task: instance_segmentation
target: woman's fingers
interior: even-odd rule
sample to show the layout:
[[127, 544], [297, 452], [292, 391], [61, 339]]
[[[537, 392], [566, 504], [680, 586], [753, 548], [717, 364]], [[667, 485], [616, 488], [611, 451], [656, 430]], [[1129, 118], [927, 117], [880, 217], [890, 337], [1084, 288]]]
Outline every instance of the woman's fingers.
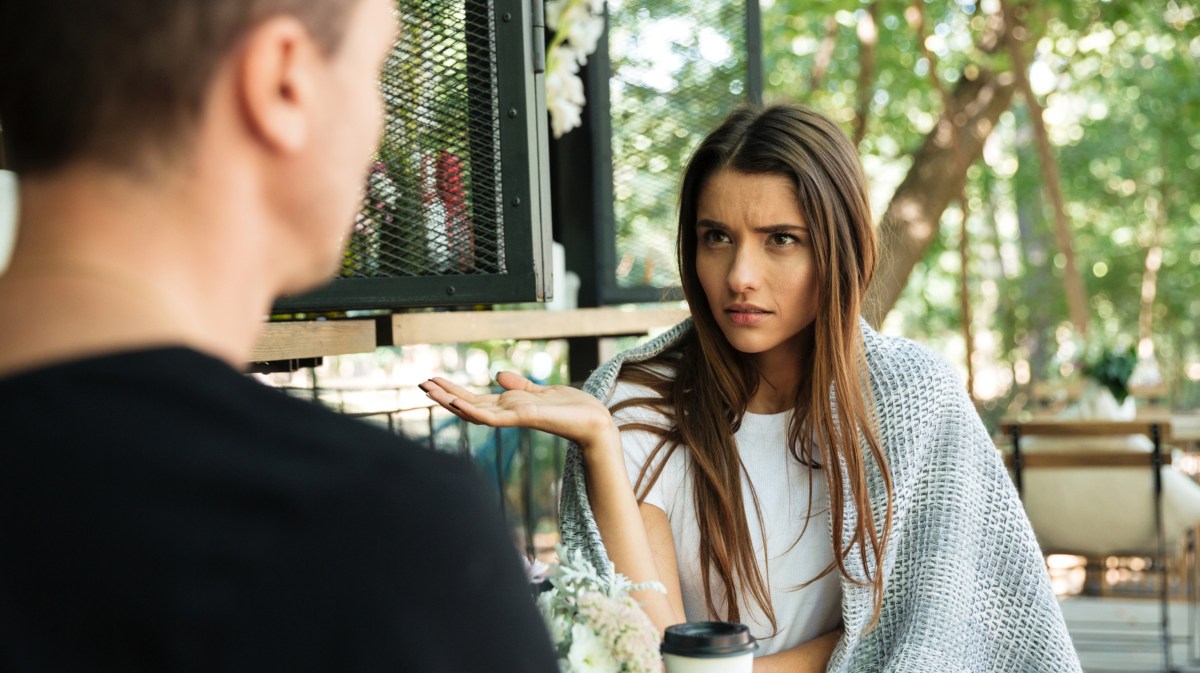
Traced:
[[526, 427], [564, 437], [572, 441], [583, 441], [592, 436], [597, 428], [606, 429], [611, 420], [606, 408], [587, 393], [565, 386], [541, 386], [514, 372], [501, 372], [495, 379], [506, 390], [499, 394], [476, 394], [441, 377], [430, 379], [419, 386], [432, 400], [464, 420], [493, 427]]
[[[489, 409], [509, 409], [519, 401], [528, 401], [534, 398], [528, 398], [523, 394], [540, 395], [547, 388], [535, 384], [519, 374], [505, 371], [497, 375], [496, 380], [505, 389], [505, 393], [498, 394], [477, 394], [450, 381], [441, 377], [434, 377], [418, 385], [431, 398], [444, 406], [455, 400], [461, 400], [480, 410]], [[508, 393], [516, 393], [516, 399]]]
[[471, 422], [495, 427], [520, 425], [518, 415], [503, 408], [497, 395], [477, 395], [438, 376], [417, 386], [432, 400], [458, 417]]
[[520, 390], [532, 393], [536, 393], [541, 391], [544, 387], [534, 383], [521, 375], [510, 371], [502, 371], [497, 374], [496, 381], [504, 388], [509, 391], [516, 390]]
[[431, 392], [428, 385], [432, 384], [454, 397], [475, 401], [478, 395], [442, 377], [433, 377], [419, 386], [423, 390], [427, 393]]
[[435, 377], [417, 386], [437, 403], [453, 411], [452, 404], [456, 402], [466, 402], [474, 407], [487, 406], [494, 403], [496, 395], [483, 395], [477, 394], [440, 377]]
[[449, 409], [468, 421], [493, 427], [507, 427], [523, 425], [522, 420], [519, 415], [510, 410], [494, 406], [478, 406], [464, 399], [455, 399], [446, 405]]
[[464, 420], [474, 422], [478, 422], [464, 414], [460, 406], [464, 404], [463, 399], [448, 392], [441, 386], [436, 381], [430, 380], [417, 385], [429, 398], [442, 407]]

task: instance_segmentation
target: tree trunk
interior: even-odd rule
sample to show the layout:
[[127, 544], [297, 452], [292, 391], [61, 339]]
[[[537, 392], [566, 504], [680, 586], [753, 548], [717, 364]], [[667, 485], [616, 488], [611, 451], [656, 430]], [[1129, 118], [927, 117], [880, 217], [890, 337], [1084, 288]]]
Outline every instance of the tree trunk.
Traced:
[[831, 63], [836, 44], [839, 26], [834, 16], [830, 15], [826, 20], [825, 27], [826, 32], [815, 55], [813, 68], [810, 78], [810, 91], [815, 91], [819, 89]]
[[1153, 310], [1157, 292], [1158, 273], [1162, 262], [1162, 233], [1168, 225], [1168, 163], [1166, 159], [1168, 137], [1161, 137], [1159, 142], [1162, 168], [1162, 176], [1158, 189], [1157, 199], [1147, 199], [1147, 209], [1153, 212], [1148, 239], [1146, 243], [1147, 251], [1144, 262], [1140, 296], [1141, 300], [1139, 315], [1139, 356], [1145, 358], [1152, 356], [1154, 352], [1153, 339]]
[[[906, 176], [895, 192], [883, 216], [879, 229], [881, 253], [880, 264], [867, 296], [864, 313], [870, 323], [879, 326], [900, 295], [914, 266], [920, 261], [937, 232], [939, 220], [946, 207], [962, 193], [966, 177], [964, 168], [981, 157], [984, 143], [1003, 112], [1009, 108], [1014, 90], [1014, 81], [1011, 73], [994, 73], [981, 69], [974, 79], [960, 78], [950, 98], [952, 104], [942, 111], [940, 118], [913, 157], [913, 162]], [[953, 134], [956, 120], [962, 130], [956, 154]]]
[[859, 71], [857, 85], [857, 104], [853, 132], [853, 141], [856, 146], [860, 146], [866, 134], [873, 91], [876, 46], [878, 42], [878, 22], [879, 4], [877, 0], [870, 4], [868, 11], [857, 27], [857, 36], [859, 40]]
[[1063, 276], [1070, 319], [1080, 337], [1086, 336], [1089, 312], [1087, 295], [1080, 272], [1077, 267], [1070, 225], [1066, 215], [1058, 167], [1044, 122], [1043, 109], [1032, 89], [1028, 76], [1028, 64], [1024, 49], [1029, 37], [1027, 30], [1023, 28], [1015, 15], [1021, 9], [1012, 7], [1002, 0], [1001, 5], [1005, 10], [1006, 22], [1011, 28], [1010, 34], [1014, 39], [1008, 40], [1008, 50], [1013, 62], [1013, 70], [1018, 88], [1029, 107], [1031, 124], [1033, 128], [1041, 166], [1045, 191], [1053, 207], [1055, 237], [1060, 252], [1064, 255], [1065, 263]]
[[975, 355], [973, 323], [973, 316], [971, 308], [970, 277], [970, 242], [968, 226], [970, 211], [965, 193], [959, 201], [961, 207], [962, 219], [959, 242], [960, 267], [960, 285], [959, 289], [960, 313], [964, 342], [966, 372], [967, 376], [966, 382], [968, 394], [972, 401], [976, 401], [975, 388], [975, 374], [974, 359]]
[[[968, 224], [970, 211], [965, 189], [965, 178], [957, 197], [962, 217], [958, 249], [960, 257], [959, 292], [961, 325], [964, 341], [964, 357], [966, 369], [966, 384], [969, 397], [975, 402], [974, 341], [970, 288], [970, 248]], [[905, 14], [916, 33], [920, 50], [928, 65], [928, 74], [931, 84], [938, 93], [945, 111], [954, 108], [953, 99], [941, 81], [936, 56], [927, 48], [923, 0], [914, 0]], [[951, 154], [959, 161], [965, 160], [962, 147], [962, 138], [965, 132], [961, 124], [966, 121], [965, 116], [954, 115], [951, 125]], [[956, 165], [956, 171], [965, 176], [969, 164]]]
[[1153, 309], [1156, 296], [1158, 272], [1161, 266], [1162, 258], [1162, 247], [1157, 241], [1148, 249], [1144, 262], [1141, 290], [1141, 304], [1139, 314], [1139, 356], [1144, 351], [1149, 351], [1146, 355], [1153, 354]]
[[[1040, 183], [1040, 175], [1035, 176], [1036, 152], [1031, 146], [1032, 133], [1028, 128], [1028, 112], [1020, 109], [1016, 114], [1017, 124], [1014, 149], [1018, 160], [1018, 170], [1012, 181], [1019, 235], [1017, 240], [1025, 269], [1038, 269], [1050, 264], [1054, 249], [1051, 233], [1044, 226], [1039, 226], [1044, 207], [1043, 191], [1037, 188]], [[1024, 316], [1017, 316], [1018, 305], [1013, 307], [1015, 333], [1025, 333], [1019, 344], [1028, 352], [1032, 382], [1043, 382], [1047, 380], [1048, 369], [1056, 346], [1053, 327], [1058, 322], [1054, 315], [1043, 307], [1034, 305], [1032, 299], [1025, 299], [1020, 306]], [[1019, 295], [1023, 298], [1053, 297], [1060, 292], [1055, 281], [1046, 273], [1027, 272], [1019, 275]]]

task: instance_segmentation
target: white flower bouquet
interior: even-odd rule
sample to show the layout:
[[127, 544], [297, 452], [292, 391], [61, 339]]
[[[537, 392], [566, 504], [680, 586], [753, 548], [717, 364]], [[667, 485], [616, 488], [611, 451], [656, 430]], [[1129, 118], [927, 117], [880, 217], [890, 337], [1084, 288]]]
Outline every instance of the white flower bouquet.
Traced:
[[604, 0], [545, 0], [545, 24], [555, 32], [547, 49], [546, 80], [547, 107], [550, 114], [553, 135], [556, 139], [582, 124], [582, 109], [586, 102], [584, 83], [578, 74], [579, 68], [585, 64], [588, 56], [593, 53], [604, 30]]
[[609, 579], [605, 579], [578, 553], [573, 554], [559, 547], [559, 562], [549, 575], [552, 588], [538, 595], [537, 604], [550, 632], [562, 673], [661, 673], [660, 636], [629, 591], [653, 589], [665, 592], [665, 588], [659, 583], [634, 584], [609, 567]]

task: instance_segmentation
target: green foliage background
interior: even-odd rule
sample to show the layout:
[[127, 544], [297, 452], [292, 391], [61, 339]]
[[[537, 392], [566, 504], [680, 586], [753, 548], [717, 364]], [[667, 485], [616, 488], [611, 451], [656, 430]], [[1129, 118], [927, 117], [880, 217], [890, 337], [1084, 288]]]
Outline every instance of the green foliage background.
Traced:
[[[1175, 406], [1195, 406], [1200, 400], [1186, 369], [1200, 361], [1196, 325], [1200, 317], [1200, 179], [1200, 4], [1186, 0], [1157, 3], [1056, 0], [1029, 4], [1028, 27], [1038, 41], [1033, 69], [1052, 85], [1039, 91], [1058, 160], [1077, 258], [1091, 300], [1091, 339], [1136, 339], [1145, 254], [1156, 231], [1163, 252], [1152, 334], [1159, 363], [1174, 391]], [[968, 173], [970, 217], [966, 224], [972, 244], [970, 276], [978, 359], [996, 385], [977, 386], [986, 416], [993, 418], [1021, 401], [1018, 369], [1041, 381], [1062, 375], [1061, 356], [1072, 351], [1061, 272], [1063, 260], [1052, 235], [1052, 214], [1042, 198], [1042, 178], [1025, 103], [1019, 96], [1001, 119], [985, 155]], [[797, 0], [763, 0], [767, 97], [799, 100], [835, 117], [850, 133], [858, 88], [860, 43], [855, 31], [872, 3], [853, 0], [814, 3]], [[904, 16], [911, 3], [880, 0], [877, 7], [879, 35], [866, 136], [861, 148], [879, 214], [942, 107], [914, 30]], [[934, 344], [962, 365], [964, 351], [958, 305], [960, 213], [953, 205], [943, 218], [940, 234], [915, 270], [886, 328]], [[938, 60], [938, 75], [948, 88], [968, 69], [1012, 70], [1006, 56], [985, 53], [978, 46], [996, 2], [924, 2], [927, 44]], [[814, 89], [811, 82], [817, 50], [833, 17], [836, 45], [827, 73]]]

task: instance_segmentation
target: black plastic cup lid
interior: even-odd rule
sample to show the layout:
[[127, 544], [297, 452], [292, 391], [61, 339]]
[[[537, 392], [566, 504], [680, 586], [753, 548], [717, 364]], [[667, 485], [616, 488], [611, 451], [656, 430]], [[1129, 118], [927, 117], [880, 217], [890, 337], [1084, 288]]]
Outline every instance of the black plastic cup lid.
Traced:
[[744, 624], [724, 622], [690, 622], [671, 626], [666, 629], [660, 651], [665, 654], [702, 658], [713, 658], [739, 655], [754, 651], [759, 646]]

